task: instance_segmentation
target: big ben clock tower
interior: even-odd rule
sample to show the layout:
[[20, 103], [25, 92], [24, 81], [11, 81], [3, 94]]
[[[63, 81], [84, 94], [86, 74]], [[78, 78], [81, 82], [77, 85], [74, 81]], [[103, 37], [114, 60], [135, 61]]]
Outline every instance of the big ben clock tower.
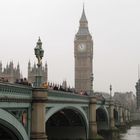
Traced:
[[93, 74], [93, 70], [92, 68], [93, 64], [92, 59], [93, 61], [93, 42], [92, 37], [88, 29], [88, 23], [87, 19], [85, 15], [84, 7], [83, 6], [83, 10], [81, 18], [79, 22], [79, 29], [76, 35], [75, 34], [74, 47], [75, 67], [75, 90], [78, 92], [85, 92], [90, 93], [92, 90]]

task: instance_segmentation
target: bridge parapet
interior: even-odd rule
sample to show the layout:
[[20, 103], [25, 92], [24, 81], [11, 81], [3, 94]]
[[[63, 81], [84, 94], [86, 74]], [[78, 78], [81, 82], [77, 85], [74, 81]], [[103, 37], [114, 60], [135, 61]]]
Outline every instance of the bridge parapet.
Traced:
[[90, 99], [90, 97], [85, 95], [86, 96], [82, 95], [81, 95], [69, 92], [58, 91], [54, 90], [48, 90], [48, 101], [52, 101], [51, 102], [53, 101], [58, 102], [63, 101], [64, 103], [64, 101], [68, 103], [69, 102], [75, 102], [80, 103], [78, 102], [82, 103], [81, 102], [85, 103], [89, 103]]
[[5, 83], [1, 83], [0, 81], [0, 100], [2, 101], [16, 99], [27, 99], [31, 100], [32, 98], [32, 87], [31, 87], [24, 85], [17, 84]]

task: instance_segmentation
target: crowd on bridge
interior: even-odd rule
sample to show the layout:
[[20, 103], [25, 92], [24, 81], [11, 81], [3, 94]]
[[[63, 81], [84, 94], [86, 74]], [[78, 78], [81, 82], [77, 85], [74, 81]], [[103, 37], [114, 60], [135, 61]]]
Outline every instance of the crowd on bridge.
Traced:
[[3, 77], [0, 77], [0, 82], [8, 82], [8, 79]]
[[67, 92], [74, 93], [74, 88], [69, 87], [71, 86], [68, 87], [64, 84], [62, 82], [62, 86], [61, 84], [56, 84], [49, 82], [45, 83], [43, 85], [44, 88], [45, 86], [47, 89], [60, 91]]
[[[28, 82], [27, 78], [22, 78], [20, 79], [15, 79], [17, 80], [13, 83], [18, 84], [20, 84], [30, 86], [32, 86], [31, 83]], [[4, 77], [0, 77], [0, 82], [7, 83], [11, 83], [13, 82], [9, 82], [8, 78]]]
[[15, 83], [18, 84], [27, 85], [28, 86], [32, 86], [31, 83], [28, 82], [27, 78], [23, 78], [19, 79], [16, 79]]
[[[69, 87], [71, 86], [67, 87], [67, 82], [65, 81], [64, 80], [62, 84], [56, 84], [49, 82], [45, 82], [41, 84], [41, 87], [44, 88], [51, 90], [62, 91], [63, 92], [75, 94], [84, 95], [88, 95], [88, 93], [84, 91], [81, 90], [80, 92], [75, 91], [75, 88], [73, 88]], [[29, 86], [35, 87], [34, 86], [34, 84], [27, 81], [29, 80], [26, 78], [22, 78], [20, 79], [15, 79], [17, 80], [13, 83], [18, 84]], [[0, 82], [5, 82], [9, 83], [8, 79], [3, 77], [0, 77]]]
[[87, 92], [85, 92], [81, 90], [80, 92], [76, 92], [75, 89], [70, 87], [71, 86], [67, 87], [65, 82], [63, 82], [61, 86], [61, 84], [56, 84], [48, 82], [49, 83], [43, 83], [43, 87], [44, 87], [51, 90], [61, 91], [75, 94], [84, 95], [88, 95]]

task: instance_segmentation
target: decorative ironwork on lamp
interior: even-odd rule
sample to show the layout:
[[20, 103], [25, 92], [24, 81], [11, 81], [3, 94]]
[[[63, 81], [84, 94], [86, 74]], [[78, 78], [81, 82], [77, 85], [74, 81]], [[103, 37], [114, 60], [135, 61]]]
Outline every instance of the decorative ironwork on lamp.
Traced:
[[40, 88], [41, 87], [42, 79], [41, 71], [42, 59], [44, 55], [44, 50], [42, 48], [42, 43], [40, 37], [39, 37], [38, 41], [35, 48], [34, 47], [34, 52], [36, 57], [38, 61], [37, 66], [38, 66], [37, 69], [36, 77], [34, 86], [37, 88]]
[[110, 101], [112, 98], [112, 85], [110, 83]]

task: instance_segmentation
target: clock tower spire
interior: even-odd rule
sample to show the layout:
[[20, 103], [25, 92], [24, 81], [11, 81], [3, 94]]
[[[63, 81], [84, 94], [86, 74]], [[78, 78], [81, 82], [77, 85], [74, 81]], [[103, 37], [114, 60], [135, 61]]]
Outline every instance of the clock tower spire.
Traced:
[[79, 27], [78, 31], [75, 36], [74, 45], [74, 49], [75, 67], [75, 89], [77, 92], [81, 92], [82, 90], [83, 94], [85, 92], [90, 93], [92, 91], [93, 73], [93, 67], [92, 69], [93, 63], [92, 61], [93, 57], [93, 42], [92, 37], [89, 31], [88, 26], [88, 22], [85, 13], [84, 7], [83, 5], [83, 9], [81, 17], [79, 23]]

